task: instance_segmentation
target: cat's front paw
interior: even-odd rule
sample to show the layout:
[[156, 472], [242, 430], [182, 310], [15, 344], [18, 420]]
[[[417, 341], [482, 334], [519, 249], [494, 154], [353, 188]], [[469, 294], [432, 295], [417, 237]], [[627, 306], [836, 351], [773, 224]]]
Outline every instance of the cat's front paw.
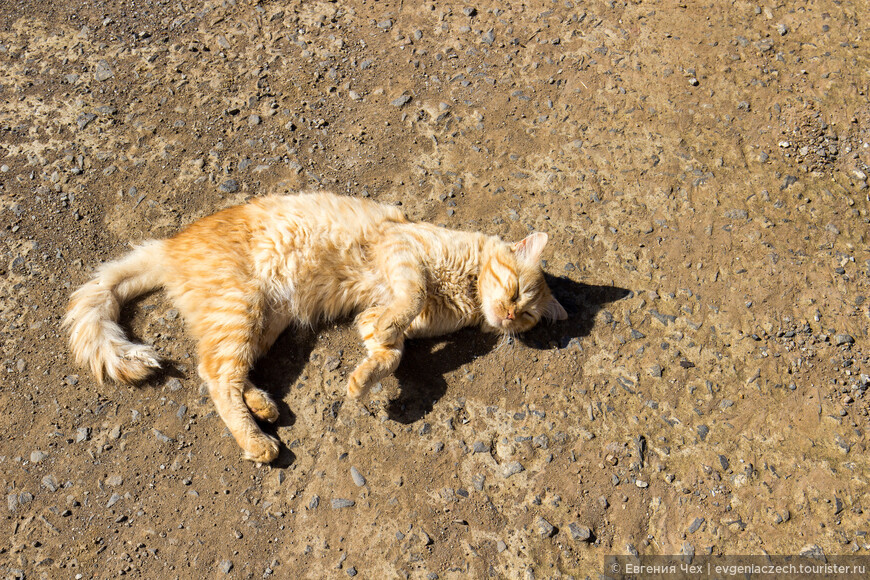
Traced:
[[368, 391], [368, 387], [358, 379], [356, 371], [348, 380], [347, 389], [347, 394], [350, 398], [359, 399]]
[[244, 449], [244, 458], [258, 463], [269, 463], [275, 460], [279, 453], [279, 443], [278, 439], [262, 432], [260, 435], [249, 439]]

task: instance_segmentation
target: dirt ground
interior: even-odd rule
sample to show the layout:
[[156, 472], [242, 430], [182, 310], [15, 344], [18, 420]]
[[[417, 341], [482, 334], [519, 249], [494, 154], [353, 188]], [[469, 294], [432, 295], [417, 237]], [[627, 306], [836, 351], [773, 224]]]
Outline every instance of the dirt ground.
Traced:
[[[826, 0], [804, 3], [613, 1], [412, 2], [408, 1], [8, 1], [0, 3], [0, 328], [4, 376], [0, 388], [4, 435], [0, 441], [0, 574], [4, 578], [597, 578], [609, 554], [870, 554], [868, 425], [870, 268], [867, 177], [870, 160], [870, 2]], [[172, 368], [139, 389], [102, 385], [72, 363], [59, 324], [69, 295], [100, 263], [125, 253], [129, 243], [169, 235], [200, 217], [267, 192], [316, 187], [399, 205], [411, 218], [518, 239], [536, 229], [550, 234], [545, 268], [570, 320], [537, 328], [509, 346], [475, 330], [411, 344], [397, 375], [384, 381], [366, 408], [343, 399], [344, 382], [364, 352], [348, 323], [286, 333], [252, 375], [280, 401], [282, 415], [273, 431], [285, 446], [274, 466], [245, 463], [203, 390], [183, 321], [161, 293], [150, 294], [123, 312], [130, 334], [155, 345]]]

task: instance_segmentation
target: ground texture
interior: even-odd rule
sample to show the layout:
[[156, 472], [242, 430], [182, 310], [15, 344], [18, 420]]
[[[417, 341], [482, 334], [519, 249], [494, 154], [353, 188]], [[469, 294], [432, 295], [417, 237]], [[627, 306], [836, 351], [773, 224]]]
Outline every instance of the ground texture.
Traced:
[[[2, 353], [0, 468], [0, 576], [14, 578], [486, 578], [596, 578], [607, 554], [868, 553], [869, 318], [868, 177], [870, 158], [870, 5], [867, 1], [788, 3], [639, 1], [321, 2], [5, 1], [0, 6], [0, 329]], [[286, 446], [272, 467], [244, 462], [202, 389], [184, 322], [160, 292], [147, 296], [123, 313], [131, 334], [156, 346], [172, 368], [139, 389], [100, 384], [71, 362], [59, 324], [70, 292], [102, 262], [123, 254], [131, 242], [170, 235], [203, 215], [269, 192], [315, 187], [399, 205], [411, 218], [518, 239], [534, 229], [550, 233], [546, 270], [571, 319], [536, 329], [509, 346], [473, 330], [410, 345], [402, 365], [363, 406], [343, 399], [345, 379], [364, 352], [347, 323], [286, 333], [252, 375], [280, 401], [281, 417], [273, 431]]]

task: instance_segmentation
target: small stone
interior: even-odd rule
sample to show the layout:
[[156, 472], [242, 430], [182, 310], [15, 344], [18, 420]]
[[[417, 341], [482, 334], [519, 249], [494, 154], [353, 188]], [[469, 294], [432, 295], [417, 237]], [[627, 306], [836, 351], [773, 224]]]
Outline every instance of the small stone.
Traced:
[[182, 384], [178, 378], [170, 378], [166, 384], [167, 388], [171, 391], [177, 391], [182, 388]]
[[478, 441], [473, 444], [473, 454], [484, 453], [489, 453], [490, 447], [481, 441]]
[[173, 439], [164, 434], [156, 428], [153, 428], [152, 431], [158, 440], [164, 443], [170, 443], [174, 441]]
[[506, 544], [503, 540], [499, 540], [496, 544], [496, 548], [499, 554], [503, 552], [507, 549], [507, 545]]
[[825, 555], [824, 551], [820, 546], [813, 544], [804, 547], [800, 550], [799, 554], [800, 556], [809, 557], [820, 560], [824, 561]]
[[382, 30], [386, 31], [392, 28], [394, 22], [390, 19], [386, 19], [377, 23], [378, 28], [382, 29]]
[[591, 529], [587, 527], [578, 525], [577, 523], [572, 523], [568, 525], [572, 538], [576, 541], [580, 541], [585, 542], [590, 540], [592, 536]]
[[357, 575], [357, 571], [355, 567], [351, 566], [346, 571], [348, 576], [353, 577]]
[[537, 524], [540, 535], [546, 537], [551, 537], [556, 534], [556, 529], [552, 524], [542, 517], [539, 516], [537, 520]]
[[701, 424], [703, 425], [698, 425], [696, 429], [699, 437], [701, 441], [704, 441], [709, 432], [709, 427], [706, 427], [708, 426]]
[[698, 79], [695, 77], [691, 77], [688, 82], [692, 86], [697, 86], [700, 84]]
[[47, 475], [42, 478], [42, 485], [51, 492], [55, 492], [58, 488], [58, 483], [53, 475]]
[[355, 504], [355, 500], [337, 498], [331, 500], [331, 505], [332, 509], [339, 509], [353, 507]]
[[93, 120], [97, 118], [97, 115], [90, 113], [83, 113], [77, 118], [76, 123], [80, 131], [81, 130], [87, 127]]
[[39, 450], [34, 450], [30, 455], [30, 459], [31, 463], [37, 463], [43, 460], [47, 455], [46, 453]]
[[114, 73], [107, 61], [103, 59], [100, 59], [97, 64], [94, 71], [94, 77], [96, 80], [101, 82], [109, 79], [113, 77]]
[[663, 314], [654, 309], [650, 309], [649, 311], [651, 315], [664, 325], [666, 326], [676, 321], [676, 316], [672, 315]]
[[88, 427], [79, 427], [76, 431], [75, 441], [78, 443], [89, 440], [91, 433], [91, 429]]
[[308, 506], [310, 510], [313, 510], [318, 508], [320, 499], [318, 495], [314, 495], [309, 502]]
[[112, 507], [113, 506], [121, 499], [121, 495], [117, 493], [113, 493], [107, 503], [106, 506], [107, 509]]
[[401, 95], [389, 103], [395, 107], [401, 107], [411, 101], [411, 96], [407, 95]]
[[603, 509], [607, 509], [610, 505], [606, 497], [602, 495], [597, 498], [596, 503]]
[[239, 183], [234, 179], [228, 179], [222, 183], [219, 187], [219, 191], [226, 193], [236, 193], [239, 189]]
[[115, 474], [106, 478], [105, 483], [111, 487], [115, 487], [119, 486], [123, 484], [123, 477], [119, 475]]
[[849, 345], [854, 344], [855, 340], [852, 336], [848, 334], [843, 333], [835, 335], [834, 342], [836, 346]]
[[358, 487], [362, 487], [366, 485], [366, 479], [360, 472], [356, 467], [352, 466], [350, 469], [350, 473], [352, 478], [354, 482]]
[[219, 563], [219, 568], [223, 573], [228, 574], [230, 573], [234, 566], [231, 560], [224, 560]]
[[722, 467], [723, 471], [728, 471], [730, 464], [729, 460], [725, 456], [720, 454], [718, 458]]
[[635, 481], [636, 486], [639, 488], [647, 488], [649, 485], [649, 483], [645, 481], [639, 479]]
[[260, 125], [261, 121], [261, 117], [259, 115], [253, 114], [249, 116], [248, 120], [248, 124], [252, 126]]
[[705, 518], [698, 517], [694, 519], [690, 525], [687, 531], [691, 534], [695, 533], [705, 522]]
[[506, 465], [503, 471], [503, 477], [508, 478], [515, 474], [522, 472], [525, 469], [522, 464], [517, 461], [513, 461]]

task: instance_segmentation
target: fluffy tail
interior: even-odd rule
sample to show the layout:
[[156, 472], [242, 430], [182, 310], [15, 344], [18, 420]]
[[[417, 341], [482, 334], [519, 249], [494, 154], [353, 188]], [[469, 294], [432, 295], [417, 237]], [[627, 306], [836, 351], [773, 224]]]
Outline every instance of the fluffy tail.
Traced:
[[163, 241], [150, 241], [138, 247], [126, 256], [102, 266], [95, 277], [73, 293], [67, 312], [62, 324], [69, 333], [71, 350], [77, 362], [82, 365], [89, 365], [98, 382], [103, 383], [106, 378], [125, 383], [134, 383], [143, 379], [160, 366], [157, 354], [151, 346], [136, 344], [129, 341], [118, 323], [121, 305], [126, 301], [162, 285], [161, 268], [163, 261]]

